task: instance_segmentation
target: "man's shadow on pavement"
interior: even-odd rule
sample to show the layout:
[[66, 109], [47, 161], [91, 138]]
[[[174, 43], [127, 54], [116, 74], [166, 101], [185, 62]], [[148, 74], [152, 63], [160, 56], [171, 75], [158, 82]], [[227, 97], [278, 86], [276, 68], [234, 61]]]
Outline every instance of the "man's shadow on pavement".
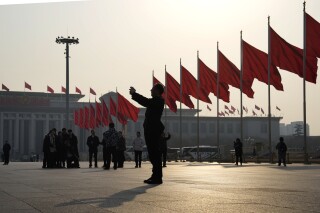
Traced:
[[144, 185], [138, 187], [118, 192], [108, 197], [104, 197], [90, 198], [73, 200], [69, 202], [62, 203], [55, 206], [56, 207], [62, 207], [76, 205], [83, 205], [83, 204], [96, 206], [100, 208], [111, 208], [118, 207], [125, 203], [125, 202], [129, 202], [133, 200], [138, 195], [146, 193], [147, 190], [157, 186], [159, 185]]

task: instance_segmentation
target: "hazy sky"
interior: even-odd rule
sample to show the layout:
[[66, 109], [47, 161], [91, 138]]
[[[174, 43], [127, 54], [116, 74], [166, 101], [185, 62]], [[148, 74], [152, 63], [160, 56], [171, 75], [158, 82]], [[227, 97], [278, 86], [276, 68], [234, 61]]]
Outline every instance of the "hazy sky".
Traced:
[[[74, 36], [79, 38], [80, 44], [70, 48], [71, 57], [70, 64], [70, 83], [71, 93], [76, 85], [87, 95], [83, 101], [88, 101], [90, 85], [99, 95], [117, 88], [125, 97], [130, 98], [128, 92], [129, 86], [135, 86], [137, 91], [145, 95], [150, 95], [150, 91], [153, 69], [157, 78], [164, 83], [164, 66], [167, 65], [167, 69], [179, 82], [179, 58], [182, 57], [182, 64], [196, 76], [196, 51], [200, 50], [200, 58], [210, 67], [216, 70], [216, 42], [219, 41], [220, 50], [239, 67], [240, 63], [240, 30], [243, 30], [243, 39], [259, 49], [267, 52], [267, 16], [271, 15], [271, 26], [287, 41], [301, 48], [303, 39], [302, 0], [186, 0], [113, 0], [88, 1], [38, 4], [14, 5], [0, 5], [0, 80], [13, 91], [23, 91], [25, 81], [32, 85], [32, 90], [45, 92], [47, 84], [60, 93], [61, 85], [65, 85], [65, 65], [64, 46], [54, 43], [57, 36]], [[279, 92], [272, 88], [272, 113], [283, 117], [282, 122], [288, 123], [303, 119], [302, 100], [302, 78], [281, 69], [282, 80], [285, 91]], [[307, 117], [312, 135], [320, 135], [320, 81], [318, 77], [318, 85], [307, 83]], [[253, 87], [256, 96], [253, 100], [244, 97], [244, 105], [251, 111], [255, 104], [267, 111], [267, 85], [255, 80]], [[307, 12], [320, 22], [320, 0], [308, 0], [307, 5]], [[209, 95], [213, 103], [211, 112], [206, 109], [206, 104], [201, 103], [202, 115], [216, 115], [216, 97]], [[239, 89], [230, 87], [232, 105], [239, 109]], [[276, 105], [281, 108], [281, 113], [275, 110]], [[220, 101], [221, 108], [226, 104]]]

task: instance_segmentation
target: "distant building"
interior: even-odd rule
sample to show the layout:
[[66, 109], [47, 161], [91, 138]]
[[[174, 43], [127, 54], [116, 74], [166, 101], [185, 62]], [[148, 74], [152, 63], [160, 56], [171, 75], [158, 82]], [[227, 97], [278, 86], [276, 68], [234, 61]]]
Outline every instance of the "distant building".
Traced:
[[[42, 154], [42, 145], [44, 136], [48, 133], [50, 129], [55, 128], [59, 131], [65, 126], [65, 94], [51, 94], [35, 92], [10, 92], [0, 91], [0, 148], [7, 139], [11, 145], [14, 158], [19, 159], [34, 154]], [[183, 109], [182, 114], [182, 145], [180, 142], [179, 135], [180, 127], [179, 110], [176, 114], [168, 110], [163, 115], [163, 122], [166, 126], [166, 131], [171, 132], [172, 138], [168, 143], [169, 147], [192, 146], [197, 145], [197, 125], [196, 110], [187, 109]], [[262, 148], [267, 150], [269, 146], [268, 139], [268, 117], [243, 117], [243, 127], [244, 147], [252, 147], [253, 144], [260, 144]], [[220, 117], [220, 145], [227, 151], [233, 148], [233, 141], [240, 136], [240, 121], [239, 117]], [[74, 94], [70, 94], [70, 127], [78, 137], [79, 143], [79, 150], [83, 156], [87, 153], [86, 138], [90, 134], [90, 130], [81, 129], [73, 124], [73, 112], [77, 109], [85, 106], [89, 106], [89, 103], [78, 102], [85, 95]], [[200, 117], [200, 123], [199, 128], [200, 136], [199, 145], [206, 145], [217, 146], [217, 117]], [[127, 145], [130, 146], [136, 134], [136, 131], [141, 131], [143, 136], [143, 124], [145, 109], [141, 108], [138, 121], [136, 123], [129, 121], [127, 125], [123, 127], [117, 123], [117, 128], [123, 130], [127, 139]], [[279, 127], [280, 117], [272, 117], [271, 123], [272, 129], [272, 147], [274, 147], [280, 135]], [[115, 93], [108, 93], [101, 97], [109, 106], [109, 96], [115, 97]], [[95, 130], [100, 139], [102, 134], [107, 128], [101, 127]], [[117, 119], [113, 118], [114, 122]]]
[[[280, 135], [285, 136], [300, 136], [304, 135], [304, 125], [303, 121], [295, 121], [288, 124], [280, 123]], [[310, 131], [309, 124], [307, 124], [306, 127], [307, 127], [307, 131], [306, 132], [307, 136], [310, 136]]]

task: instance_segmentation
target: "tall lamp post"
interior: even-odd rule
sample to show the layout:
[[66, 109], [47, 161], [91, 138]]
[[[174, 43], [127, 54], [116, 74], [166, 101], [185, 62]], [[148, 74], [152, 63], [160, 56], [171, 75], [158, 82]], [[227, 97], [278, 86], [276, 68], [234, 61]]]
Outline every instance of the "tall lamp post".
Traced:
[[67, 38], [65, 38], [61, 36], [56, 38], [56, 43], [59, 44], [66, 44], [66, 53], [65, 51], [66, 57], [66, 127], [68, 130], [69, 126], [69, 45], [75, 44], [79, 44], [79, 40], [80, 39], [72, 37], [71, 39], [69, 35]]

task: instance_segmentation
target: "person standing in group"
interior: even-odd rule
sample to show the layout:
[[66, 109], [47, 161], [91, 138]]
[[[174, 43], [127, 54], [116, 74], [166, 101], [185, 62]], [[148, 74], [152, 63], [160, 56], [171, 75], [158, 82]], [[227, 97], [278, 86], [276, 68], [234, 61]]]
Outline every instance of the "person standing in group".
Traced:
[[105, 131], [103, 135], [103, 143], [107, 144], [106, 145], [106, 164], [105, 169], [108, 170], [110, 169], [111, 160], [111, 158], [114, 164], [114, 166], [113, 167], [115, 171], [117, 168], [117, 164], [116, 147], [119, 140], [119, 135], [117, 131], [115, 130], [114, 123], [110, 123], [109, 126], [109, 130]]
[[135, 168], [141, 168], [141, 164], [142, 156], [143, 147], [145, 144], [144, 140], [141, 138], [141, 134], [138, 130], [136, 134], [137, 137], [134, 139], [132, 144], [135, 156], [135, 164], [136, 162]]
[[236, 158], [236, 164], [234, 164], [238, 166], [239, 161], [240, 159], [240, 164], [242, 167], [242, 156], [243, 152], [242, 147], [242, 143], [238, 137], [234, 143], [234, 146]]
[[124, 163], [125, 159], [124, 153], [126, 149], [126, 140], [122, 133], [122, 131], [117, 132], [119, 133], [119, 140], [116, 147], [117, 163], [117, 168], [123, 168]]
[[97, 160], [98, 147], [100, 142], [98, 136], [95, 135], [95, 131], [93, 130], [91, 130], [91, 134], [87, 139], [87, 145], [89, 149], [89, 168], [93, 167], [92, 166], [92, 157], [94, 157], [95, 168], [97, 168], [98, 167]]
[[56, 145], [57, 152], [56, 155], [56, 164], [57, 168], [62, 168], [62, 144], [63, 146], [62, 141], [62, 133], [63, 132], [59, 131], [57, 136]]
[[62, 132], [60, 142], [61, 142], [60, 146], [61, 144], [60, 150], [61, 148], [60, 153], [61, 151], [61, 157], [60, 155], [61, 159], [60, 160], [62, 165], [60, 166], [63, 168], [67, 167], [66, 166], [67, 154], [67, 140], [69, 136], [68, 135], [66, 128], [62, 128]]
[[52, 130], [50, 130], [50, 131], [47, 135], [46, 134], [44, 139], [43, 142], [43, 164], [42, 168], [48, 168], [48, 163], [50, 151], [50, 137]]
[[43, 168], [55, 168], [56, 166], [56, 142], [57, 138], [56, 134], [56, 130], [55, 128], [51, 130], [47, 136], [46, 134], [43, 144], [43, 150], [44, 154], [43, 163]]
[[66, 143], [67, 143], [67, 168], [80, 168], [79, 163], [79, 157], [78, 146], [78, 142], [77, 138], [73, 133], [71, 129], [68, 130], [68, 135]]
[[11, 147], [7, 140], [6, 140], [4, 145], [3, 146], [4, 160], [4, 164], [2, 165], [8, 165], [9, 163], [9, 158]]
[[283, 164], [286, 168], [286, 157], [287, 147], [285, 143], [284, 144], [284, 140], [283, 137], [280, 137], [280, 141], [276, 146], [277, 151], [278, 149], [278, 166], [281, 166], [281, 162], [283, 162]]
[[167, 137], [166, 138], [166, 134], [163, 132], [161, 136], [161, 141], [160, 145], [161, 155], [162, 159], [163, 167], [166, 167], [167, 157], [167, 141], [170, 140], [171, 136], [169, 132]]
[[152, 172], [152, 176], [148, 179], [143, 182], [150, 184], [162, 184], [162, 169], [161, 154], [160, 147], [161, 135], [164, 130], [164, 126], [161, 121], [162, 114], [164, 109], [164, 99], [161, 97], [164, 91], [164, 87], [160, 84], [155, 84], [151, 90], [151, 94], [152, 98], [147, 98], [137, 93], [133, 87], [130, 87], [130, 94], [132, 95], [132, 99], [139, 103], [142, 106], [146, 107], [145, 118], [143, 125], [144, 129], [144, 134], [145, 138], [150, 161], [153, 167]]

